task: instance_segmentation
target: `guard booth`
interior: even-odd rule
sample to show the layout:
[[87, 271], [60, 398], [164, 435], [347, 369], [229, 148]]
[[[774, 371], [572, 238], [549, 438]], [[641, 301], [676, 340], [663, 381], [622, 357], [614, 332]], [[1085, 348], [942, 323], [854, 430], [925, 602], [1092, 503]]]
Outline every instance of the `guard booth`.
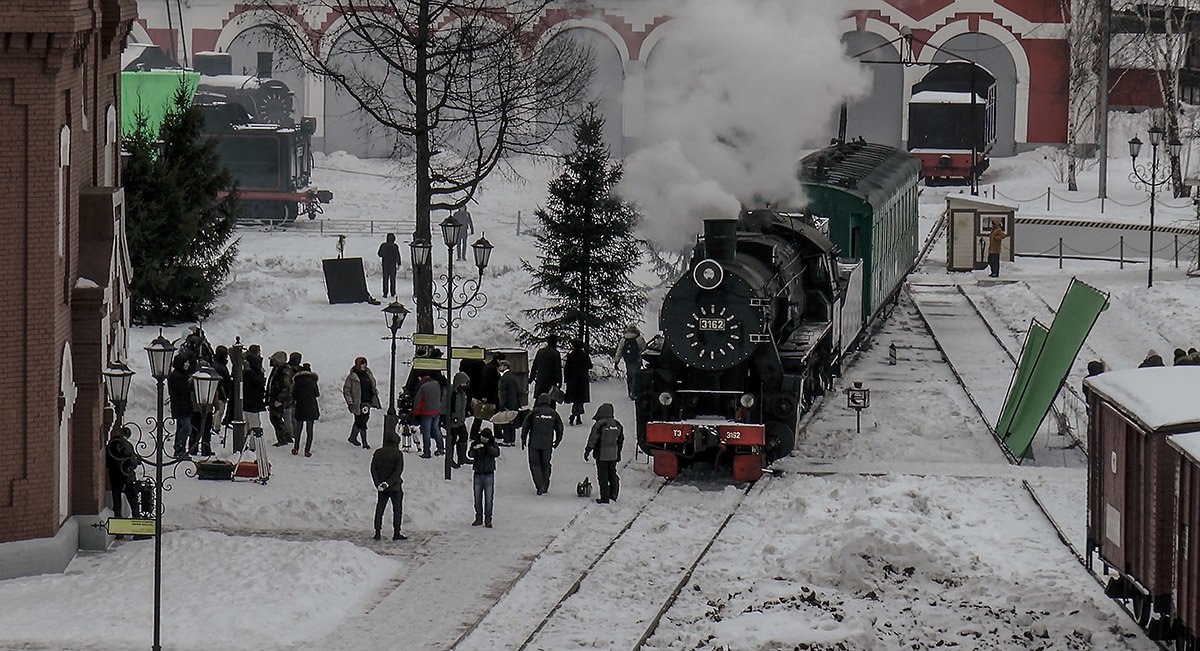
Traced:
[[488, 348], [487, 351], [492, 358], [497, 354], [502, 354], [509, 364], [509, 372], [515, 375], [519, 389], [520, 405], [524, 407], [529, 405], [529, 386], [528, 382], [529, 374], [529, 363], [528, 352], [522, 348]]
[[1002, 241], [1001, 260], [1010, 262], [1014, 260], [1013, 242], [1016, 207], [983, 201], [976, 198], [959, 195], [948, 195], [946, 199], [947, 229], [947, 271], [972, 271], [987, 268], [988, 235], [991, 230], [993, 219], [1002, 219], [1003, 228], [1009, 236]]

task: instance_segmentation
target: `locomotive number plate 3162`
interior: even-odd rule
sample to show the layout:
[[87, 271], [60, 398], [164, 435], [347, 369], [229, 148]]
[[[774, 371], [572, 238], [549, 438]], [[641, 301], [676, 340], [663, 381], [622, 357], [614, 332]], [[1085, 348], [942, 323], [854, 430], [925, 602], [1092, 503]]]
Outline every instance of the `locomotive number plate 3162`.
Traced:
[[724, 331], [726, 328], [726, 320], [722, 318], [701, 318], [699, 321], [699, 329], [705, 331]]

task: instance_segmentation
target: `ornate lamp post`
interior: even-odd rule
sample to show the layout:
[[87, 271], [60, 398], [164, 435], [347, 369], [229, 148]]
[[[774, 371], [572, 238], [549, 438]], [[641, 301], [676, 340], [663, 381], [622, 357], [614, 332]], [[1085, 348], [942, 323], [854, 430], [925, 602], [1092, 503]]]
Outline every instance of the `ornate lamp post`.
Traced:
[[396, 434], [398, 415], [396, 411], [396, 345], [397, 335], [409, 311], [403, 304], [394, 301], [383, 309], [386, 324], [391, 333], [391, 345], [390, 394], [389, 407], [385, 417], [385, 433]]
[[[432, 301], [434, 306], [446, 310], [445, 323], [447, 331], [446, 375], [448, 382], [452, 380], [454, 310], [468, 308], [468, 317], [474, 317], [487, 301], [486, 295], [481, 293], [481, 281], [494, 247], [482, 236], [472, 245], [474, 260], [478, 272], [476, 278], [466, 278], [455, 294], [454, 253], [463, 226], [451, 215], [439, 223], [448, 255], [448, 270], [445, 276], [446, 286], [444, 301], [439, 301], [436, 291]], [[410, 243], [413, 265], [418, 266], [428, 263], [432, 246], [428, 241], [420, 240]], [[452, 471], [450, 448], [452, 442], [448, 442], [444, 463], [445, 480], [451, 479]]]
[[[1148, 136], [1152, 149], [1152, 153], [1149, 172], [1149, 179], [1145, 178], [1146, 167], [1137, 165], [1137, 158], [1144, 143], [1136, 136], [1129, 141], [1129, 150], [1133, 166], [1130, 178], [1136, 185], [1149, 187], [1150, 197], [1149, 215], [1150, 219], [1148, 263], [1148, 289], [1153, 286], [1153, 267], [1155, 216], [1155, 197], [1157, 187], [1165, 184], [1169, 181], [1169, 177], [1165, 177], [1161, 180], [1157, 179], [1158, 155], [1158, 148], [1161, 143], [1164, 130], [1156, 125], [1151, 127], [1148, 131]], [[1182, 145], [1177, 139], [1173, 138], [1167, 144], [1172, 157], [1178, 157]]]
[[[131, 378], [135, 374], [123, 361], [116, 361], [108, 366], [102, 373], [104, 378], [106, 393], [114, 408], [115, 415], [113, 431], [119, 431], [124, 421], [124, 415]], [[100, 446], [104, 446], [103, 439]]]

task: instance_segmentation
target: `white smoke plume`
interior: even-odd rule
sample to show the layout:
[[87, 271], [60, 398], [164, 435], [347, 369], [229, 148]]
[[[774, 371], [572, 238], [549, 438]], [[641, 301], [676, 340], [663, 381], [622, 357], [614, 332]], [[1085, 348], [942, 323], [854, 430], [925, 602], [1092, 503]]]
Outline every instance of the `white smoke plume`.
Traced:
[[628, 157], [620, 190], [624, 197], [636, 203], [643, 213], [642, 235], [664, 249], [679, 250], [692, 244], [704, 218], [735, 218], [740, 205], [764, 200], [794, 205], [800, 201], [795, 164], [805, 152], [828, 143], [835, 134], [828, 129], [842, 100], [863, 95], [870, 80], [858, 63], [845, 56], [840, 39], [844, 4], [836, 0], [692, 0], [683, 3], [666, 27], [671, 29], [650, 56], [647, 78], [647, 115], [644, 147]]

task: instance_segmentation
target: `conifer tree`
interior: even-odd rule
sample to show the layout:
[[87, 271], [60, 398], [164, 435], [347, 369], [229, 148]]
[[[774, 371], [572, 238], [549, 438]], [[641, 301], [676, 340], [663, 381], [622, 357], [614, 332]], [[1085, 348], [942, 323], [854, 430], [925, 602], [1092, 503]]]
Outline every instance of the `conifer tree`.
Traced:
[[623, 173], [621, 164], [611, 161], [609, 151], [603, 140], [604, 119], [593, 104], [586, 109], [574, 128], [574, 150], [564, 156], [564, 171], [549, 183], [549, 196], [547, 206], [534, 212], [545, 233], [540, 243], [539, 268], [523, 260], [523, 266], [535, 278], [531, 289], [548, 295], [552, 301], [549, 305], [522, 311], [536, 322], [531, 332], [510, 321], [509, 326], [525, 344], [533, 344], [553, 334], [565, 339], [577, 337], [594, 350], [614, 350], [626, 323], [637, 319], [647, 299], [632, 280], [631, 275], [640, 261], [640, 252], [631, 231], [638, 217], [637, 210], [613, 192]]
[[[238, 207], [232, 176], [222, 163], [214, 141], [202, 134], [203, 114], [191, 104], [189, 89], [181, 82], [156, 137], [143, 114], [137, 115], [137, 128], [123, 139], [128, 154], [123, 170], [127, 214], [126, 233], [133, 272], [130, 284], [132, 317], [135, 322], [164, 324], [200, 320], [208, 315], [236, 255], [237, 241], [230, 242], [236, 223]], [[218, 192], [232, 191], [219, 200]]]

